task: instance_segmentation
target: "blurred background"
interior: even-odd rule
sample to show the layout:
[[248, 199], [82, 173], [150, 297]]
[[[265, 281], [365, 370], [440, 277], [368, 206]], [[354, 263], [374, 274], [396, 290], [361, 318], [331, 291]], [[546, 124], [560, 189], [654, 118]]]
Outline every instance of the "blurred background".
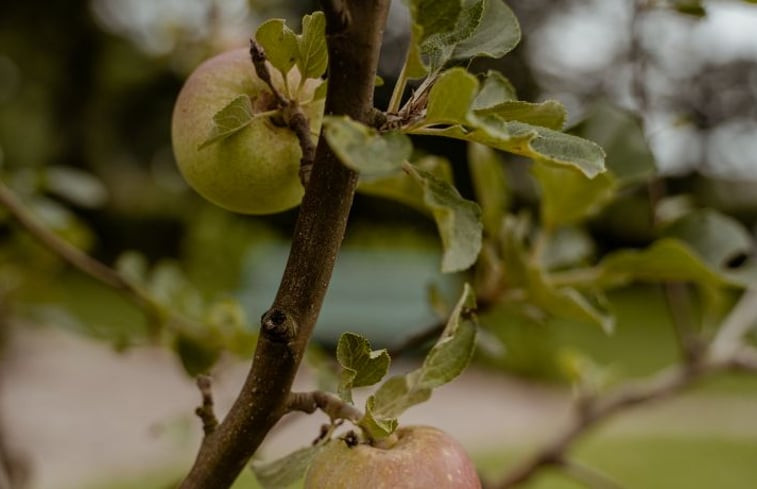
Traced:
[[[34, 489], [166, 487], [186, 469], [196, 450], [200, 429], [192, 413], [200, 398], [187, 372], [212, 357], [219, 409], [228, 407], [244, 377], [259, 317], [272, 301], [285, 262], [296, 210], [269, 217], [234, 216], [202, 200], [185, 185], [173, 162], [169, 132], [172, 106], [183, 80], [201, 61], [218, 52], [245, 44], [262, 20], [279, 16], [298, 28], [300, 16], [317, 8], [317, 2], [260, 0], [31, 0], [0, 3], [0, 177], [50, 229], [104, 262], [138, 278], [160, 299], [189, 316], [204, 317], [215, 329], [213, 352], [203, 350], [204, 331], [156, 343], [150, 322], [129, 301], [63, 265], [20, 230], [0, 208], [0, 454], [12, 476]], [[757, 6], [743, 1], [509, 0], [524, 32], [520, 47], [501, 60], [474, 60], [471, 71], [501, 70], [512, 82], [522, 100], [557, 99], [567, 106], [571, 131], [601, 143], [608, 152], [608, 166], [623, 184], [611, 201], [583, 219], [577, 243], [580, 261], [590, 261], [619, 248], [646, 246], [660, 234], [654, 224], [660, 213], [705, 208], [725, 214], [753, 237], [757, 220]], [[483, 342], [477, 364], [462, 379], [440, 390], [428, 406], [411, 411], [405, 422], [433, 423], [458, 436], [492, 475], [550, 435], [569, 416], [570, 382], [560, 365], [567, 352], [579, 352], [609, 384], [658, 370], [681, 356], [665, 297], [658, 286], [635, 285], [612, 291], [608, 298], [618, 322], [614, 334], [568, 320], [522, 321], [494, 308], [481, 318], [494, 326]], [[432, 219], [395, 201], [359, 193], [346, 240], [319, 324], [310, 365], [321, 365], [342, 330], [359, 331], [370, 337], [375, 347], [391, 347], [438, 322], [439, 304], [453, 299], [466, 276], [445, 276], [438, 272], [441, 249]], [[614, 475], [628, 487], [742, 488], [757, 485], [757, 380], [735, 376], [714, 381], [670, 403], [641, 409], [613, 422], [578, 447], [579, 457]], [[409, 22], [404, 4], [394, 0], [379, 71], [386, 84], [377, 88], [376, 105], [384, 109], [405, 56]], [[447, 159], [460, 193], [472, 198], [476, 189], [466, 166], [469, 153], [464, 142], [419, 138], [414, 141], [424, 157]], [[539, 193], [525, 161], [504, 158], [512, 214], [538, 214]], [[265, 455], [281, 453], [315, 438], [321, 418], [286, 421], [263, 449]], [[526, 487], [581, 487], [550, 473]], [[316, 370], [307, 367], [298, 381], [303, 386], [318, 382]], [[726, 291], [721, 300], [730, 304], [734, 293]], [[412, 364], [412, 354], [396, 368]], [[471, 421], [470, 405], [480, 413]]]

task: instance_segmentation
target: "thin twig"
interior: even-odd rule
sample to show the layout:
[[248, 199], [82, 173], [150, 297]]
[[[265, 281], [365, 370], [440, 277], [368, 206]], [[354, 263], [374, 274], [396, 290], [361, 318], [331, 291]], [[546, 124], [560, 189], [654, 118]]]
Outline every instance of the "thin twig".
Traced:
[[290, 412], [297, 411], [311, 414], [318, 410], [322, 411], [329, 416], [332, 423], [338, 420], [344, 420], [356, 422], [363, 417], [363, 413], [353, 405], [329, 393], [321, 391], [313, 391], [309, 392], [294, 392], [290, 393], [286, 408]]
[[266, 83], [274, 96], [279, 107], [283, 107], [287, 105], [287, 100], [277, 89], [273, 84], [266, 60], [267, 60], [264, 49], [252, 38], [250, 40], [250, 56], [257, 75], [264, 83]]
[[[302, 152], [299, 175], [303, 187], [307, 187], [313, 163], [315, 159], [316, 147], [311, 137], [310, 124], [308, 118], [297, 101], [289, 100], [278, 91], [273, 84], [266, 60], [267, 60], [264, 50], [254, 39], [250, 39], [250, 51], [251, 59], [258, 77], [266, 83], [276, 99], [276, 103], [287, 125], [296, 135]], [[302, 82], [306, 81], [303, 76]]]
[[299, 105], [295, 103], [290, 103], [285, 118], [290, 129], [294, 132], [298, 139], [302, 154], [300, 164], [299, 176], [303, 187], [307, 188], [315, 159], [316, 147], [311, 137], [310, 125], [307, 117]]
[[212, 392], [212, 386], [211, 377], [204, 375], [198, 376], [196, 381], [202, 397], [202, 405], [196, 409], [195, 414], [201, 419], [203, 428], [204, 435], [207, 437], [213, 433], [218, 424], [218, 420], [214, 411], [214, 402]]

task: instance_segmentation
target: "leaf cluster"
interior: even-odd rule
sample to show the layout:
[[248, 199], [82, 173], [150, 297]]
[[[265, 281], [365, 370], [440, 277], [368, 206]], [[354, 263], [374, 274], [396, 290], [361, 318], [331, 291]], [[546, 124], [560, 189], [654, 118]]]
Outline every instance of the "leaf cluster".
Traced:
[[[466, 284], [461, 296], [450, 315], [442, 333], [426, 356], [420, 367], [408, 373], [391, 377], [366, 399], [364, 416], [355, 422], [362, 434], [360, 443], [376, 443], [392, 435], [398, 427], [398, 417], [407, 409], [429, 399], [434, 389], [451, 381], [461, 374], [473, 356], [477, 329], [475, 312], [476, 304], [472, 288]], [[338, 393], [343, 402], [353, 404], [353, 388], [375, 386], [389, 373], [390, 357], [386, 349], [372, 350], [369, 340], [357, 334], [348, 332], [341, 335], [337, 346], [336, 355], [339, 366], [339, 378]], [[278, 489], [294, 483], [304, 475], [312, 459], [331, 439], [335, 426], [332, 419], [332, 426], [311, 446], [297, 450], [279, 459], [268, 462], [256, 461], [250, 466], [261, 485], [267, 489]]]

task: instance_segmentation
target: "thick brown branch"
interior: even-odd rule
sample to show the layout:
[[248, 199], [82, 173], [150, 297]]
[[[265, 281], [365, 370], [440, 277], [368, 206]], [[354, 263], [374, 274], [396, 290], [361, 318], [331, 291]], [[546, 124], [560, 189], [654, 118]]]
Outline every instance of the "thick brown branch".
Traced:
[[329, 393], [321, 391], [313, 391], [309, 392], [299, 392], [290, 394], [287, 404], [287, 411], [299, 411], [311, 414], [319, 409], [329, 416], [332, 422], [339, 420], [345, 420], [356, 422], [363, 417], [363, 413], [354, 406]]
[[[318, 144], [312, 172], [298, 216], [288, 262], [271, 311], [275, 311], [280, 321], [296, 326], [294, 336], [288, 341], [268, 328], [261, 330], [251, 370], [240, 394], [225, 419], [205, 441], [189, 474], [181, 485], [181, 489], [228, 489], [271, 429], [286, 411], [291, 385], [316, 322], [344, 233], [357, 182], [357, 175], [343, 166], [321, 137]], [[326, 25], [329, 57], [329, 81], [326, 103], [326, 114], [346, 115], [361, 122], [369, 122], [373, 107], [373, 88], [380, 45], [390, 0], [354, 0], [343, 3], [350, 20], [347, 26]], [[337, 3], [329, 2], [327, 11]]]
[[330, 34], [336, 34], [347, 30], [351, 22], [351, 15], [346, 0], [323, 0], [321, 4], [327, 20], [327, 32]]

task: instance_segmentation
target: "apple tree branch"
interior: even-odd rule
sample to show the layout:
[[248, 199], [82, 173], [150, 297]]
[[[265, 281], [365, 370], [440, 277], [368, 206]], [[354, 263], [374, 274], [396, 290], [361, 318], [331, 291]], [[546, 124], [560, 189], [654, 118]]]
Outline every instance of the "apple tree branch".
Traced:
[[[288, 261], [273, 305], [263, 316], [261, 329], [251, 369], [240, 393], [226, 417], [203, 442], [192, 468], [179, 488], [184, 489], [228, 489], [248, 462], [269, 431], [287, 411], [291, 387], [319, 313], [343, 237], [357, 182], [357, 174], [342, 165], [321, 136], [317, 145], [312, 173], [298, 215]], [[357, 121], [369, 122], [373, 112], [373, 93], [380, 46], [390, 0], [354, 0], [338, 2], [331, 0], [323, 3], [327, 16], [327, 41], [329, 57], [329, 78], [325, 109], [327, 115], [346, 115]], [[335, 26], [334, 19], [350, 19]]]

